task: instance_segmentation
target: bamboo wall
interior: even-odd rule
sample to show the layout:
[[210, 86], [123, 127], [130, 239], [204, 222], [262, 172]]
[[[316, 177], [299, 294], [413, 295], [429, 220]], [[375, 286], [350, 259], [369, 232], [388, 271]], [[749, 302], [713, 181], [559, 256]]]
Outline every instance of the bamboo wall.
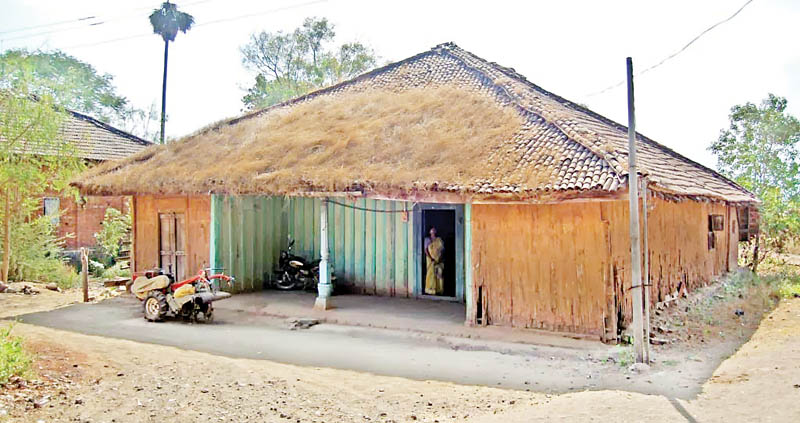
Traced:
[[[666, 200], [651, 194], [648, 200], [648, 217], [650, 298], [652, 304], [665, 300], [666, 296], [681, 291], [690, 291], [711, 281], [716, 277], [735, 268], [738, 249], [738, 225], [735, 207], [721, 203], [701, 202], [689, 200], [678, 201]], [[621, 325], [626, 328], [632, 319], [632, 298], [630, 294], [630, 247], [628, 219], [628, 205], [626, 201], [601, 203], [602, 217], [609, 227], [611, 260], [611, 266], [609, 270], [611, 284], [607, 290], [607, 311], [609, 331], [618, 324], [617, 320], [622, 318]], [[708, 244], [709, 223], [707, 218], [711, 214], [724, 215], [723, 230], [715, 232], [717, 246], [709, 251]]]
[[[288, 236], [295, 240], [293, 253], [311, 259], [320, 258], [319, 234], [321, 199], [296, 197], [232, 196], [214, 196], [212, 201], [213, 231], [212, 255], [215, 259], [215, 267], [225, 267], [237, 280], [234, 292], [260, 290], [275, 268], [281, 250], [286, 248]], [[329, 222], [329, 252], [339, 288], [358, 293], [405, 297], [413, 295], [418, 277], [414, 255], [414, 213], [409, 212], [406, 219], [403, 213], [379, 213], [328, 204]], [[392, 211], [411, 210], [413, 204], [396, 201], [361, 199], [356, 200], [336, 199], [361, 208]]]
[[133, 206], [134, 210], [133, 223], [134, 250], [132, 267], [135, 272], [142, 272], [159, 267], [159, 213], [166, 213], [173, 212], [185, 214], [186, 232], [186, 269], [187, 275], [195, 275], [199, 269], [209, 266], [210, 204], [210, 198], [206, 196], [164, 196], [138, 195], [133, 198]]
[[471, 216], [472, 228], [473, 303], [468, 305], [468, 319], [474, 319], [478, 300], [482, 305], [482, 313], [487, 324], [570, 332], [603, 333], [602, 317], [605, 310], [604, 269], [609, 264], [603, 241], [605, 236], [598, 203], [573, 204], [552, 205], [491, 205], [473, 204]]
[[[472, 300], [468, 303], [467, 319], [473, 323], [481, 312], [489, 324], [589, 334], [615, 340], [618, 322], [626, 326], [631, 319], [630, 278], [630, 254], [628, 204], [625, 200], [538, 205], [499, 205], [473, 204], [471, 210], [472, 236]], [[651, 196], [649, 200], [648, 228], [652, 303], [662, 300], [683, 285], [689, 290], [706, 283], [735, 265], [738, 231], [734, 208], [723, 204], [691, 201], [674, 202]], [[717, 247], [708, 250], [708, 214], [725, 215], [724, 230], [717, 233]]]

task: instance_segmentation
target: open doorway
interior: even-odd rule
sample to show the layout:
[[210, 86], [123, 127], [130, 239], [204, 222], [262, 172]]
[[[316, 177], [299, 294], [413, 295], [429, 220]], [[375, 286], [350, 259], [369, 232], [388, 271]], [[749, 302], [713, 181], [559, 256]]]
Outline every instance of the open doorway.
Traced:
[[457, 293], [457, 274], [456, 259], [457, 253], [456, 244], [456, 211], [452, 209], [430, 209], [428, 210], [422, 210], [422, 230], [419, 235], [422, 239], [423, 253], [421, 257], [422, 261], [422, 283], [423, 293], [425, 293], [426, 279], [428, 272], [427, 254], [424, 250], [429, 241], [431, 228], [435, 228], [437, 237], [442, 239], [444, 249], [441, 258], [441, 262], [443, 266], [441, 270], [443, 282], [442, 291], [436, 295], [446, 297], [456, 297]]

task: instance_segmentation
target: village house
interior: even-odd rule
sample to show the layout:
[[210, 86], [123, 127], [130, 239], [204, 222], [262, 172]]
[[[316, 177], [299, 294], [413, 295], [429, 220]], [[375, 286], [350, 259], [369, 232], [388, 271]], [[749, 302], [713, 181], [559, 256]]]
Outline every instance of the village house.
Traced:
[[[237, 278], [236, 292], [262, 290], [272, 276], [281, 249], [293, 238], [296, 254], [326, 259], [337, 278], [337, 292], [463, 302], [465, 322], [470, 325], [496, 325], [574, 333], [614, 342], [631, 319], [628, 184], [640, 183], [646, 192], [647, 250], [650, 300], [655, 303], [677, 292], [691, 290], [736, 267], [740, 214], [758, 202], [754, 195], [719, 174], [642, 135], [636, 136], [640, 176], [627, 175], [627, 128], [541, 88], [515, 72], [448, 43], [345, 82], [269, 108], [216, 124], [172, 144], [152, 147], [123, 160], [92, 168], [73, 183], [85, 194], [97, 196], [133, 195], [134, 229], [134, 272], [169, 266], [181, 278], [207, 266], [225, 268]], [[432, 295], [426, 292], [425, 240], [433, 226], [444, 243], [442, 287]], [[317, 304], [324, 309], [336, 301], [329, 298], [324, 264]]]
[[[65, 248], [68, 252], [77, 250], [82, 247], [93, 247], [97, 245], [94, 234], [100, 231], [107, 207], [113, 207], [124, 213], [128, 212], [129, 197], [116, 195], [83, 196], [76, 202], [75, 197], [52, 194], [41, 197], [41, 214], [52, 215], [57, 227], [58, 237], [65, 237]], [[84, 160], [89, 167], [108, 161], [119, 160], [152, 145], [150, 142], [118, 129], [84, 114], [67, 110], [67, 116], [60, 129], [60, 135], [64, 141], [74, 146], [77, 155]]]

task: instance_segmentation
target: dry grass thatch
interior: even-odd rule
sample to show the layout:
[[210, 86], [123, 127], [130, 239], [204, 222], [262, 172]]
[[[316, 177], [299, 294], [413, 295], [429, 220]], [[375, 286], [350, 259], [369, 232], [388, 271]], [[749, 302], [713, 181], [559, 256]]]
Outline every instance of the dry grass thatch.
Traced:
[[154, 147], [120, 162], [102, 165], [84, 174], [76, 183], [87, 192], [102, 193], [201, 193], [208, 192], [289, 194], [305, 191], [339, 191], [353, 188], [380, 189], [466, 189], [500, 172], [512, 172], [517, 163], [490, 163], [489, 157], [502, 155], [524, 122], [519, 112], [511, 106], [503, 106], [486, 94], [442, 86], [411, 89], [397, 92], [374, 89], [323, 96], [214, 129], [205, 131], [167, 145]]

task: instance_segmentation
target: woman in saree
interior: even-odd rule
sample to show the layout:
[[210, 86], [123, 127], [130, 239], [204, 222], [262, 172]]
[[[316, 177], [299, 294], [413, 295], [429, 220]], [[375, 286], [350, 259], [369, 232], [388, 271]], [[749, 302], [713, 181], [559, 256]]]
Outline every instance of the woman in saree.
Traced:
[[425, 289], [425, 294], [432, 295], [441, 295], [443, 292], [443, 277], [444, 265], [443, 261], [444, 245], [443, 241], [437, 234], [435, 227], [431, 227], [429, 233], [431, 236], [425, 239], [426, 268]]

